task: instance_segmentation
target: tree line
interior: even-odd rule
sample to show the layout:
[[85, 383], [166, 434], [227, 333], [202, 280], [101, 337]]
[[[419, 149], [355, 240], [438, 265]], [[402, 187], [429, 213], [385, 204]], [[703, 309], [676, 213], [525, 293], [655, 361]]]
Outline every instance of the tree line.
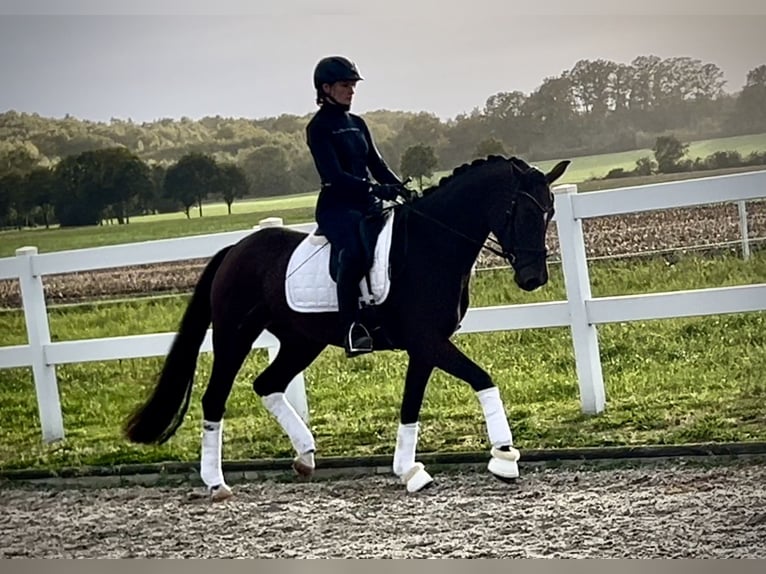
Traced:
[[[318, 179], [305, 142], [305, 126], [311, 116], [287, 115], [259, 119], [208, 117], [196, 121], [186, 118], [140, 123], [113, 118], [110, 122], [92, 122], [69, 117], [57, 119], [10, 111], [0, 115], [0, 225], [45, 224], [79, 225], [113, 217], [126, 223], [131, 215], [156, 211], [202, 209], [202, 199], [273, 196], [310, 191], [318, 188]], [[649, 55], [636, 57], [629, 65], [605, 60], [582, 60], [557, 76], [547, 78], [530, 94], [510, 90], [491, 95], [482, 106], [444, 121], [433, 114], [380, 110], [364, 114], [384, 157], [403, 175], [420, 179], [435, 169], [447, 169], [490, 153], [518, 154], [533, 161], [653, 147], [659, 137], [673, 137], [683, 141], [766, 131], [766, 64], [749, 71], [741, 89], [732, 95], [724, 92], [723, 72], [714, 64], [686, 57], [661, 58]]]
[[118, 224], [130, 223], [130, 216], [183, 210], [188, 218], [192, 208], [196, 208], [202, 217], [203, 201], [211, 196], [226, 202], [229, 214], [234, 199], [246, 197], [250, 189], [250, 183], [242, 169], [233, 163], [219, 163], [209, 155], [193, 152], [184, 156], [168, 168], [158, 164], [150, 165], [135, 154], [122, 146], [82, 152], [66, 157], [52, 168], [32, 166], [27, 170], [11, 170], [0, 177], [0, 227], [12, 227], [19, 228], [56, 223], [62, 226], [98, 225], [115, 219]]

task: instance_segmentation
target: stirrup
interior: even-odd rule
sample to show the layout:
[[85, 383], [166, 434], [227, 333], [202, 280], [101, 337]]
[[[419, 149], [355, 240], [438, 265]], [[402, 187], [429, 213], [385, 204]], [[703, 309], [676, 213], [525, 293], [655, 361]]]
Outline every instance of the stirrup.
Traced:
[[[373, 352], [373, 340], [365, 326], [357, 322], [351, 323], [351, 325], [347, 333], [344, 344], [346, 356], [350, 358], [362, 354]], [[361, 331], [361, 333], [357, 333], [357, 337], [352, 337], [352, 333], [357, 329]]]

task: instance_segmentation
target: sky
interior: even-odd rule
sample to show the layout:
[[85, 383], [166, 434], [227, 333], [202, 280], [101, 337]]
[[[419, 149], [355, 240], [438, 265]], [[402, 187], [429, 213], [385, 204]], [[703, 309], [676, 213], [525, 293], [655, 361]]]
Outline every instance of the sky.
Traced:
[[687, 56], [718, 65], [724, 73], [727, 92], [740, 90], [749, 70], [766, 63], [766, 0], [643, 0], [636, 7], [614, 0], [535, 0], [529, 3], [516, 0], [221, 0], [0, 0], [0, 112], [13, 110], [51, 117], [73, 116], [102, 122], [115, 118], [137, 122], [211, 116], [261, 118], [289, 114], [303, 115], [315, 111], [312, 77], [314, 64], [324, 55], [343, 54], [356, 62], [364, 79], [358, 87], [352, 110], [360, 113], [380, 109], [432, 112], [445, 120], [484, 106], [488, 97], [502, 91], [533, 92], [546, 77], [558, 76], [582, 59], [606, 59], [627, 64], [639, 55]]

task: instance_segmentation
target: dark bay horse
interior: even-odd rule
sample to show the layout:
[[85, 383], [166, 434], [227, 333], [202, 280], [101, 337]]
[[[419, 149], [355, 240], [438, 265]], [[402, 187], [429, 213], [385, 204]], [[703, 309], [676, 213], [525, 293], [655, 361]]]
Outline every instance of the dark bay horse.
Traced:
[[[548, 282], [545, 236], [554, 211], [554, 198], [549, 186], [564, 173], [570, 161], [560, 162], [547, 174], [517, 158], [493, 156], [463, 165], [413, 201], [397, 204], [390, 250], [390, 291], [379, 309], [381, 337], [375, 337], [375, 350], [401, 349], [409, 356], [392, 470], [412, 493], [432, 483], [432, 478], [415, 458], [420, 410], [427, 383], [435, 367], [468, 383], [475, 392], [485, 418], [490, 447], [489, 471], [502, 479], [518, 477], [517, 453], [499, 392], [488, 373], [464, 355], [450, 340], [467, 311], [470, 273], [482, 248], [493, 233], [497, 247], [489, 247], [509, 261], [517, 286], [528, 292]], [[223, 416], [234, 379], [258, 336], [267, 328], [281, 343], [277, 356], [253, 382], [253, 389], [287, 434], [297, 454], [292, 467], [301, 475], [310, 475], [315, 467], [313, 434], [283, 394], [292, 379], [307, 368], [329, 344], [342, 347], [342, 327], [336, 312], [300, 313], [288, 307], [285, 291], [286, 270], [292, 253], [307, 234], [286, 228], [263, 228], [215, 254], [203, 270], [151, 396], [128, 419], [124, 429], [129, 440], [140, 443], [163, 443], [179, 428], [187, 410], [200, 346], [211, 323], [213, 331], [213, 367], [203, 398], [201, 476], [216, 501], [232, 495], [221, 470], [221, 444]]]

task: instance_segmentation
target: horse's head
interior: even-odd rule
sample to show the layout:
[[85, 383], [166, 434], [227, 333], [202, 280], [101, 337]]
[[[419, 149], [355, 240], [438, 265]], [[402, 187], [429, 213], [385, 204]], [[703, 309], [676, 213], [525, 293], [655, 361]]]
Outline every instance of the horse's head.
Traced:
[[489, 219], [490, 229], [497, 238], [506, 257], [514, 270], [514, 280], [522, 290], [531, 291], [546, 284], [548, 280], [546, 234], [549, 223], [554, 214], [554, 200], [550, 186], [563, 175], [570, 162], [562, 161], [555, 165], [550, 172], [544, 173], [516, 158], [510, 158], [514, 182], [503, 190], [491, 207]]

